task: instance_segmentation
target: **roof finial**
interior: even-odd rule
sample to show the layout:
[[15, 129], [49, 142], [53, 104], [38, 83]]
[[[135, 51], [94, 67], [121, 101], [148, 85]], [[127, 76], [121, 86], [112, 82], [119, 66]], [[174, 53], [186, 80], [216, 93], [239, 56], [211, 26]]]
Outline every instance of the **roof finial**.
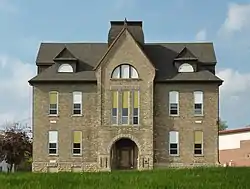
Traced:
[[127, 21], [126, 16], [124, 22], [124, 27], [127, 27]]

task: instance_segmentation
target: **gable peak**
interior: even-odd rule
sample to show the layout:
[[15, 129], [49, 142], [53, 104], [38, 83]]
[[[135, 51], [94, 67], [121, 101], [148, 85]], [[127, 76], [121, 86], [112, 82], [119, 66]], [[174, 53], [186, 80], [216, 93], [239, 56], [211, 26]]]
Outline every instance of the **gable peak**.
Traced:
[[180, 52], [175, 59], [176, 60], [197, 60], [198, 58], [186, 47], [184, 47]]
[[66, 46], [56, 55], [57, 56], [53, 59], [56, 60], [77, 60], [75, 57]]

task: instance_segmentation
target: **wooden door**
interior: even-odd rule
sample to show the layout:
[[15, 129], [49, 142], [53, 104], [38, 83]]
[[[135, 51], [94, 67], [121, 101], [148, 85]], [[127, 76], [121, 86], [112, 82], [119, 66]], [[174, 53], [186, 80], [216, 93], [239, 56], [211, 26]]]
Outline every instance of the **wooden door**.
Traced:
[[119, 152], [120, 152], [119, 155], [119, 167], [123, 169], [129, 169], [131, 166], [131, 153], [130, 149], [120, 149]]

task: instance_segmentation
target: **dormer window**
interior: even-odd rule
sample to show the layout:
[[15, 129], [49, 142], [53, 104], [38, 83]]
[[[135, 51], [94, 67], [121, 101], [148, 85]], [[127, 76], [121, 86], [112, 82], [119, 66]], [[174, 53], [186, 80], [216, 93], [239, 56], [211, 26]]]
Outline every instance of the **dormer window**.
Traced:
[[112, 73], [111, 78], [120, 79], [120, 78], [124, 79], [135, 78], [139, 78], [137, 70], [132, 66], [127, 64], [122, 64], [124, 65], [120, 65], [114, 69]]
[[73, 72], [73, 67], [69, 64], [64, 64], [60, 65], [60, 67], [58, 68], [58, 72], [69, 73]]
[[180, 65], [178, 69], [178, 72], [194, 72], [194, 70], [193, 66], [187, 63], [184, 63]]

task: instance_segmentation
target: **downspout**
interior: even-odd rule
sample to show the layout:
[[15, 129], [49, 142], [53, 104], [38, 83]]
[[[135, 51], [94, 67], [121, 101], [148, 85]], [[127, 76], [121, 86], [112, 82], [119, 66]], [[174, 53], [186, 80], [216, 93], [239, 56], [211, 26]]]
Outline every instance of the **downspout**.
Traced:
[[217, 123], [218, 131], [217, 135], [218, 133], [217, 142], [217, 154], [219, 155], [217, 155], [219, 166], [220, 164], [220, 157], [219, 142], [219, 131], [220, 117], [220, 90], [219, 89], [220, 85], [218, 85], [218, 104], [217, 119]]

